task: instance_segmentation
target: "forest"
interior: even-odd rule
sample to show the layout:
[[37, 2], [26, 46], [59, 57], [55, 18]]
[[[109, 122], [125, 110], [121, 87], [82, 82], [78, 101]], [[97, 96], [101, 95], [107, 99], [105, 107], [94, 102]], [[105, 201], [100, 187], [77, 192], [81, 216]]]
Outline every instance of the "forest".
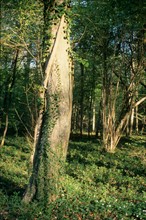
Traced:
[[0, 219], [5, 220], [121, 220], [146, 220], [146, 0], [140, 0], [9, 0], [0, 0], [0, 60], [0, 193]]

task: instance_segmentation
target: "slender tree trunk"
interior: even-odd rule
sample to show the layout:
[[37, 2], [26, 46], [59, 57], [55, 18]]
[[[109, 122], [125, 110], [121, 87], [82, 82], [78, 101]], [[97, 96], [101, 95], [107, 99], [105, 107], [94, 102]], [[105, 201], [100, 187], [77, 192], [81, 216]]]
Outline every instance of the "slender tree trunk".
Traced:
[[135, 113], [134, 109], [132, 109], [130, 117], [130, 126], [129, 135], [131, 136], [133, 132], [134, 119], [134, 115]]
[[106, 150], [107, 146], [107, 128], [108, 130], [107, 123], [107, 97], [108, 99], [107, 94], [108, 96], [107, 87], [108, 82], [107, 77], [107, 67], [106, 60], [107, 56], [106, 55], [106, 51], [103, 51], [103, 81], [102, 96], [102, 114], [103, 130], [102, 136], [103, 140], [103, 144]]
[[80, 64], [81, 70], [81, 91], [80, 98], [81, 96], [80, 101], [80, 135], [82, 138], [83, 126], [83, 116], [84, 102], [84, 68], [83, 64]]
[[[91, 94], [89, 102], [88, 116], [88, 137], [90, 137], [91, 131], [91, 127], [92, 123], [91, 125], [92, 117], [92, 103], [93, 101], [92, 94]], [[91, 91], [91, 93], [92, 93], [92, 92]]]
[[96, 115], [95, 102], [93, 105], [93, 112], [92, 125], [92, 132], [95, 133], [96, 125]]
[[102, 117], [103, 116], [102, 111], [103, 107], [102, 109], [102, 101], [101, 99], [99, 106], [98, 115], [97, 113], [96, 127], [96, 136], [99, 137], [101, 136], [103, 132], [103, 128]]
[[52, 41], [51, 52], [50, 56], [46, 65], [46, 74], [44, 82], [44, 87], [40, 95], [42, 102], [42, 107], [39, 114], [38, 120], [35, 131], [35, 139], [33, 157], [32, 155], [33, 163], [33, 167], [32, 174], [30, 178], [29, 183], [24, 196], [23, 201], [27, 202], [31, 201], [34, 197], [45, 204], [46, 204], [50, 201], [55, 199], [57, 195], [58, 186], [59, 182], [59, 173], [61, 169], [61, 163], [65, 160], [67, 152], [68, 143], [70, 132], [71, 121], [72, 103], [72, 76], [71, 72], [72, 66], [72, 61], [69, 54], [70, 46], [69, 42], [66, 36], [67, 23], [64, 15], [60, 18], [60, 22], [56, 21], [55, 25], [52, 28]]
[[136, 134], [138, 134], [139, 130], [139, 126], [138, 113], [138, 105], [135, 109], [135, 113], [136, 123], [135, 121], [136, 125]]
[[[91, 85], [92, 85], [91, 94], [90, 111], [90, 116], [89, 114], [90, 122], [90, 128], [91, 132], [95, 133], [95, 125], [96, 115], [95, 100], [95, 91], [96, 83], [95, 70], [96, 72], [95, 67], [95, 65], [93, 64], [92, 74], [92, 78]], [[95, 60], [95, 56], [94, 59], [94, 63], [96, 62]]]
[[8, 113], [6, 113], [5, 123], [5, 127], [2, 138], [1, 142], [0, 147], [4, 147], [2, 146], [4, 145], [7, 132], [8, 128]]
[[[102, 98], [102, 107], [103, 113], [102, 111], [103, 133], [103, 145], [106, 150], [110, 152], [112, 152], [114, 151], [115, 143], [115, 102], [117, 94], [117, 90], [115, 94], [114, 95], [113, 87], [112, 83], [113, 73], [108, 73], [107, 64], [107, 58], [106, 45], [103, 54], [103, 79]], [[119, 84], [117, 82], [117, 89], [118, 91], [118, 86]]]
[[6, 116], [5, 121], [5, 126], [2, 137], [2, 140], [0, 144], [0, 147], [3, 147], [8, 129], [9, 119], [8, 114], [9, 116], [9, 110], [12, 100], [11, 101], [12, 95], [12, 90], [14, 86], [16, 78], [17, 63], [18, 59], [19, 51], [18, 48], [15, 53], [13, 62], [12, 63], [12, 80], [11, 78], [9, 79], [8, 80], [6, 87], [5, 95], [4, 99], [3, 110], [4, 111]]
[[133, 105], [131, 104], [129, 111], [126, 113], [125, 114], [118, 125], [115, 131], [115, 136], [114, 149], [116, 148], [117, 144], [118, 144], [121, 137], [127, 126], [127, 121], [128, 123], [130, 115], [132, 111], [132, 109], [133, 109], [137, 107], [142, 103], [146, 101], [146, 97], [141, 98], [139, 101], [138, 101], [134, 103], [132, 101]]
[[[135, 124], [136, 134], [138, 134], [139, 130], [139, 125], [138, 112], [138, 106], [136, 106], [135, 109]], [[138, 97], [138, 91], [136, 91], [136, 100]]]

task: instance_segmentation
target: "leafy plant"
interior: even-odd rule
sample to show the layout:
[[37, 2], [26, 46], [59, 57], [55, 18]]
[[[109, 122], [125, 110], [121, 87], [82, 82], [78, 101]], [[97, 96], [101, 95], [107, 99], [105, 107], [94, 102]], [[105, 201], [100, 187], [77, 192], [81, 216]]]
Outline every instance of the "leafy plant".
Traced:
[[129, 139], [129, 143], [126, 139], [121, 142], [115, 154], [106, 153], [101, 147], [99, 142], [94, 139], [92, 141], [87, 139], [80, 141], [74, 140], [70, 141], [68, 156], [68, 159], [65, 165], [65, 171], [60, 180], [60, 187], [59, 195], [55, 201], [51, 203], [44, 209], [44, 206], [35, 201], [34, 201], [28, 205], [22, 203], [21, 200], [28, 178], [28, 166], [27, 162], [29, 159], [31, 149], [26, 140], [22, 137], [14, 138], [8, 138], [4, 147], [1, 151], [1, 160], [0, 162], [1, 172], [0, 209], [0, 216], [4, 219], [32, 220], [36, 219], [41, 220], [48, 219], [52, 220], [57, 219], [80, 220], [102, 220], [114, 220], [145, 219], [146, 193], [146, 182], [144, 172], [146, 164], [145, 158], [142, 156], [146, 153], [145, 146], [145, 138], [136, 136]]

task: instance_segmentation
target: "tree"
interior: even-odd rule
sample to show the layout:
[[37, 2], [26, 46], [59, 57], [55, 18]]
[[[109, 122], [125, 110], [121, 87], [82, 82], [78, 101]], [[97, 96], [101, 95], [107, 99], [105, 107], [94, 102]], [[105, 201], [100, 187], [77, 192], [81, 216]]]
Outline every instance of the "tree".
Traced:
[[47, 202], [52, 199], [57, 187], [58, 175], [61, 165], [61, 161], [65, 160], [70, 130], [70, 124], [72, 105], [72, 62], [68, 27], [69, 21], [66, 16], [70, 6], [68, 1], [44, 1], [27, 0], [25, 1], [8, 0], [7, 2], [2, 1], [2, 36], [1, 40], [2, 46], [2, 51], [1, 55], [2, 61], [1, 69], [0, 94], [0, 102], [2, 114], [0, 114], [1, 126], [4, 131], [3, 141], [8, 129], [8, 118], [9, 120], [9, 127], [15, 135], [14, 130], [20, 130], [21, 134], [25, 131], [31, 138], [34, 134], [34, 149], [32, 157], [33, 163], [32, 174], [30, 178], [29, 184], [24, 197], [24, 201], [28, 202], [34, 197]]
[[[0, 84], [1, 90], [0, 88], [1, 124], [1, 129], [2, 133], [5, 129], [5, 136], [7, 129], [9, 134], [22, 134], [26, 134], [33, 139], [34, 128], [38, 112], [39, 100], [37, 91], [40, 86], [42, 79], [42, 67], [41, 69], [42, 57], [41, 47], [42, 41], [42, 28], [43, 24], [42, 20], [42, 4], [33, 0], [24, 2], [19, 0], [19, 4], [16, 0], [10, 1], [9, 0], [5, 2], [1, 0], [1, 10], [2, 14], [1, 19], [1, 55], [1, 67], [0, 77], [1, 79]], [[5, 118], [9, 119], [7, 124]]]
[[[136, 100], [137, 96], [137, 92], [144, 73], [143, 40], [143, 34], [139, 38], [139, 33], [141, 26], [138, 27], [133, 24], [132, 19], [130, 20], [125, 19], [123, 26], [123, 20], [118, 20], [119, 12], [118, 10], [114, 16], [115, 19], [117, 16], [118, 25], [113, 23], [112, 27], [109, 27], [109, 31], [105, 34], [103, 45], [103, 88], [102, 92], [103, 108], [103, 143], [106, 150], [110, 152], [114, 152], [117, 145], [126, 128], [129, 128], [130, 133], [133, 126], [133, 113], [135, 108], [144, 101], [146, 100], [145, 96], [140, 97], [140, 101]], [[133, 9], [133, 8], [128, 11], [123, 6], [117, 4], [119, 8], [125, 15], [125, 17], [131, 18]], [[119, 100], [120, 95], [122, 97], [121, 104]], [[137, 7], [137, 13], [141, 9]], [[120, 109], [118, 109], [118, 103], [120, 103]], [[122, 64], [120, 66], [119, 60]]]
[[11, 66], [12, 72], [12, 76], [7, 79], [5, 91], [3, 105], [3, 111], [5, 114], [5, 126], [0, 147], [3, 147], [5, 140], [6, 134], [7, 134], [9, 119], [8, 120], [9, 116], [9, 110], [12, 100], [11, 101], [12, 97], [12, 91], [15, 84], [16, 78], [17, 63], [18, 61], [19, 50], [17, 49], [14, 55], [14, 59]]
[[[134, 126], [133, 112], [136, 107], [138, 110], [138, 104], [143, 103], [140, 101], [145, 101], [145, 95], [138, 92], [140, 89], [140, 85], [143, 80], [145, 66], [144, 49], [143, 40], [144, 42], [144, 18], [145, 6], [143, 0], [138, 3], [134, 0], [131, 4], [130, 0], [120, 1], [87, 1], [77, 1], [74, 3], [77, 7], [75, 15], [77, 14], [74, 24], [74, 29], [78, 31], [76, 35], [76, 53], [83, 57], [86, 53], [86, 57], [89, 63], [89, 68], [85, 71], [90, 71], [90, 63], [95, 62], [95, 69], [96, 73], [94, 78], [97, 80], [96, 87], [92, 81], [91, 85], [94, 91], [102, 85], [102, 95], [97, 102], [99, 103], [101, 98], [101, 104], [102, 110], [99, 111], [97, 122], [97, 128], [100, 129], [100, 133], [102, 133], [103, 145], [106, 150], [113, 153], [121, 137], [128, 128], [130, 132]], [[88, 103], [91, 103], [89, 96], [88, 97]], [[85, 111], [82, 117], [85, 118]], [[90, 105], [92, 110], [94, 105]], [[138, 23], [134, 23], [136, 19]], [[85, 73], [84, 75], [84, 82], [85, 80]], [[100, 110], [99, 104], [97, 105]]]
[[68, 34], [68, 21], [66, 15], [66, 11], [68, 11], [68, 5], [65, 1], [59, 0], [61, 1], [51, 1], [51, 3], [44, 1], [44, 14], [49, 14], [48, 21], [50, 21], [49, 27], [51, 38], [50, 37], [49, 57], [46, 64], [45, 72], [45, 76], [42, 88], [40, 92], [40, 97], [42, 101], [42, 106], [41, 106], [35, 130], [35, 138], [33, 160], [33, 165], [32, 174], [23, 200], [27, 202], [31, 201], [34, 197], [46, 204], [50, 201], [55, 199], [58, 187], [58, 181], [59, 173], [61, 166], [61, 161], [65, 160], [67, 152], [67, 147], [69, 138], [70, 130], [71, 119], [72, 103], [72, 61], [70, 54], [70, 46]]

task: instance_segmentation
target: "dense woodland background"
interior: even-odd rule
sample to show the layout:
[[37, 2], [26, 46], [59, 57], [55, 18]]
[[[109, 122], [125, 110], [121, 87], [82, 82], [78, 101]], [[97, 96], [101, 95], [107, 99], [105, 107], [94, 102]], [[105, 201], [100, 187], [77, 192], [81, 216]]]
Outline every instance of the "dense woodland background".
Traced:
[[[144, 0], [101, 0], [84, 0], [62, 1], [28, 0], [24, 1], [10, 0], [5, 1], [1, 0], [1, 51], [0, 56], [1, 60], [0, 71], [0, 128], [1, 158], [0, 167], [2, 171], [0, 182], [1, 207], [0, 216], [4, 219], [99, 219], [145, 219], [146, 209], [145, 211], [146, 187], [145, 177], [146, 133], [146, 4]], [[73, 62], [70, 74], [73, 79], [73, 97], [70, 139], [66, 162], [62, 164], [64, 168], [57, 180], [61, 182], [58, 188], [56, 199], [48, 205], [40, 203], [38, 198], [30, 204], [20, 204], [31, 173], [30, 155], [33, 150], [35, 128], [41, 110], [46, 104], [40, 95], [46, 88], [43, 84], [45, 74], [46, 62], [51, 56], [51, 24], [56, 25], [65, 14], [67, 27], [64, 31], [67, 42], [71, 45], [71, 49], [68, 53], [70, 58]]]
[[[71, 33], [72, 53], [75, 61], [74, 82], [74, 95], [72, 119], [72, 132], [83, 134], [84, 133], [101, 135], [104, 128], [104, 123], [108, 123], [108, 127], [119, 125], [123, 117], [134, 103], [142, 98], [146, 96], [145, 49], [145, 10], [144, 1], [109, 1], [72, 1], [72, 9], [67, 13], [70, 13]], [[1, 4], [1, 32], [2, 36], [1, 41], [1, 79], [0, 83], [1, 87], [0, 101], [1, 133], [8, 125], [8, 132], [12, 134], [21, 135], [26, 134], [33, 138], [34, 129], [41, 101], [39, 97], [39, 92], [42, 88], [43, 74], [43, 67], [49, 44], [46, 39], [49, 34], [43, 20], [43, 4], [41, 1], [31, 2], [15, 1], [8, 1], [8, 4]], [[127, 129], [127, 136], [134, 132], [143, 133], [145, 124], [145, 103], [133, 108], [130, 114], [129, 122], [125, 125]], [[110, 125], [108, 120], [110, 114], [116, 124]], [[103, 109], [106, 112], [105, 119], [102, 118]]]

